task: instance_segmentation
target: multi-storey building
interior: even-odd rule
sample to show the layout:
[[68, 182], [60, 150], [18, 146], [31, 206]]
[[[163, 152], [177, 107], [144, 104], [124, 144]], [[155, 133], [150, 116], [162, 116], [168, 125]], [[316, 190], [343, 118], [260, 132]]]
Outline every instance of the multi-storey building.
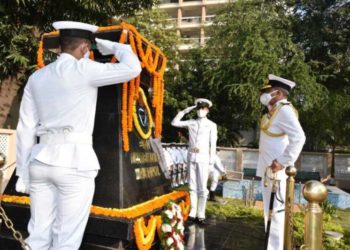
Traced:
[[163, 10], [168, 13], [176, 24], [178, 34], [182, 39], [182, 43], [179, 48], [181, 52], [185, 52], [194, 47], [204, 45], [206, 40], [208, 38], [205, 33], [205, 27], [211, 25], [213, 18], [218, 10], [219, 9], [229, 2], [229, 0], [161, 0], [160, 3], [159, 8]]

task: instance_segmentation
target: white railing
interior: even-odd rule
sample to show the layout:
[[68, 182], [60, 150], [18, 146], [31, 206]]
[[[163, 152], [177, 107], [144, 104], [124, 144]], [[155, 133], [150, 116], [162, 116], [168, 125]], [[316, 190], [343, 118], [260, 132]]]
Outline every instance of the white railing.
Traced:
[[178, 1], [170, 0], [162, 0], [158, 3], [161, 4], [175, 3], [178, 3]]
[[183, 44], [186, 45], [199, 45], [200, 43], [200, 38], [183, 38], [181, 39]]
[[201, 22], [201, 16], [193, 16], [191, 17], [183, 17], [181, 20], [182, 24], [200, 24]]
[[206, 16], [205, 20], [207, 24], [210, 23], [212, 23], [214, 19], [215, 15], [210, 15]]

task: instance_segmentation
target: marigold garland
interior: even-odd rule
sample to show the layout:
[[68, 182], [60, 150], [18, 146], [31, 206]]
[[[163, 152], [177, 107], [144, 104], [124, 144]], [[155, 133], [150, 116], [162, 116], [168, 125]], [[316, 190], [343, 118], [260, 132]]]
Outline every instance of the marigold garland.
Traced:
[[59, 31], [52, 31], [54, 32], [45, 33], [41, 35], [41, 39], [40, 40], [38, 49], [37, 54], [37, 69], [43, 68], [45, 65], [43, 55], [44, 50], [43, 47], [43, 42], [44, 36], [52, 36], [60, 34], [57, 32]]
[[[151, 216], [148, 221], [146, 225], [144, 216], [139, 218], [134, 221], [134, 233], [136, 242], [138, 249], [147, 250], [151, 248], [156, 232], [160, 238], [164, 238], [164, 233], [162, 227], [167, 220], [163, 221], [162, 217], [165, 214], [163, 210], [162, 216], [156, 215], [158, 216]], [[181, 211], [182, 218], [176, 218], [176, 222], [182, 221], [180, 222], [186, 221], [188, 217], [190, 204], [190, 199], [188, 194], [184, 201], [183, 199], [177, 207], [181, 209], [180, 213]], [[169, 204], [175, 204], [171, 206], [176, 206], [177, 205], [170, 200], [162, 206], [167, 209]], [[183, 225], [182, 228], [182, 236], [181, 238], [183, 242]], [[177, 225], [175, 229], [179, 229]]]
[[154, 217], [156, 216], [151, 216], [151, 217], [148, 222], [148, 226], [145, 226], [145, 222], [143, 217], [140, 218], [134, 221], [134, 233], [137, 246], [139, 250], [146, 250], [150, 249], [154, 240], [156, 232], [158, 220]]
[[91, 50], [90, 49], [89, 59], [94, 60], [95, 56], [94, 58], [94, 52]]
[[[113, 30], [122, 30], [119, 42], [124, 43], [128, 40], [134, 53], [138, 55], [142, 67], [146, 69], [152, 76], [152, 86], [153, 90], [152, 101], [152, 106], [154, 109], [155, 118], [154, 116], [155, 126], [154, 135], [157, 139], [161, 134], [162, 128], [163, 98], [164, 86], [163, 78], [166, 66], [167, 59], [160, 49], [147, 40], [146, 38], [139, 34], [134, 26], [123, 22], [121, 25], [103, 27], [99, 27], [98, 32]], [[133, 113], [131, 109], [130, 109], [132, 101], [139, 97], [141, 75], [134, 79], [134, 87], [130, 87], [129, 95], [127, 94], [128, 88], [123, 87], [123, 92], [122, 96], [127, 99], [129, 98], [129, 101], [123, 102], [126, 106], [121, 108], [124, 110], [121, 120], [122, 126], [123, 151], [129, 152], [129, 143], [128, 132], [132, 131], [132, 122]], [[47, 36], [58, 35], [58, 31], [48, 33], [44, 33], [41, 37], [37, 54], [37, 67], [41, 68], [45, 66], [43, 55], [44, 51], [43, 46], [43, 39]], [[117, 62], [117, 58], [113, 56], [111, 59], [111, 63]], [[94, 59], [93, 51], [90, 55], [90, 59]]]
[[[182, 191], [173, 191], [173, 192], [157, 197], [155, 197], [151, 200], [136, 205], [129, 208], [118, 209], [116, 208], [107, 208], [93, 205], [90, 212], [91, 214], [100, 216], [113, 217], [132, 219], [142, 216], [145, 214], [153, 212], [155, 210], [162, 208], [168, 201], [173, 200], [177, 200], [181, 198], [184, 198], [187, 207], [189, 204], [189, 196], [188, 192]], [[25, 196], [2, 195], [1, 198], [2, 202], [11, 203], [23, 204], [27, 205], [31, 203], [29, 197]]]
[[121, 111], [122, 120], [121, 118], [122, 131], [123, 149], [126, 152], [128, 152], [130, 148], [129, 143], [128, 128], [127, 117], [127, 96], [128, 86], [127, 82], [124, 82], [122, 88], [123, 88], [122, 95], [122, 113]]
[[135, 93], [134, 99], [138, 99], [139, 98], [139, 94], [140, 84], [141, 75], [139, 75], [135, 80], [135, 91], [134, 95]]
[[138, 119], [136, 107], [137, 100], [134, 101], [133, 108], [133, 118], [135, 126], [136, 129], [141, 137], [141, 138], [146, 139], [148, 139], [151, 135], [152, 131], [152, 127], [153, 123], [151, 111], [149, 107], [147, 101], [147, 97], [141, 87], [139, 91], [141, 95], [140, 98], [142, 98], [142, 101], [146, 110], [148, 119], [149, 119], [148, 125], [148, 129], [146, 133], [142, 129]]
[[129, 82], [129, 91], [128, 108], [128, 128], [128, 132], [131, 132], [133, 127], [133, 115], [129, 115], [134, 113], [134, 108], [135, 102], [134, 98], [135, 94], [135, 79], [134, 79]]

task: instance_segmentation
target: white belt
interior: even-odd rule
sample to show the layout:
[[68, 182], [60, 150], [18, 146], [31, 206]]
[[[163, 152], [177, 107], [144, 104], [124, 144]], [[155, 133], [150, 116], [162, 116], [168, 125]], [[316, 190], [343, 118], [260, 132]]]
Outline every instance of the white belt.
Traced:
[[42, 144], [87, 144], [92, 145], [92, 136], [88, 134], [82, 133], [77, 133], [62, 131], [64, 132], [56, 133], [49, 133], [41, 135], [39, 143]]

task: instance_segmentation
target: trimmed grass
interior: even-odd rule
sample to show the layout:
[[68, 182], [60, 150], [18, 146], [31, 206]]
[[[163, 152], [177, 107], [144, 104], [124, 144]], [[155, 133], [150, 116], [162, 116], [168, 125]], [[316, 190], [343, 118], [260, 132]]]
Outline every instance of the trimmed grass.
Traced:
[[[264, 227], [263, 226], [263, 211], [260, 209], [246, 207], [242, 200], [225, 198], [221, 200], [223, 204], [208, 202], [206, 212], [208, 217], [213, 216], [221, 220], [239, 221], [241, 225], [242, 229], [242, 234], [263, 234]], [[350, 250], [350, 210], [343, 210], [337, 209], [335, 214], [332, 216], [328, 214], [324, 214], [324, 230], [330, 230], [344, 233], [343, 239], [338, 241], [324, 237], [324, 250]], [[300, 247], [303, 242], [304, 226], [304, 214], [300, 212], [294, 214], [294, 236], [296, 244]], [[240, 242], [242, 246], [248, 246], [252, 247], [252, 243], [249, 239], [244, 242]], [[241, 248], [245, 250], [249, 248]], [[245, 225], [242, 228], [242, 223]]]

